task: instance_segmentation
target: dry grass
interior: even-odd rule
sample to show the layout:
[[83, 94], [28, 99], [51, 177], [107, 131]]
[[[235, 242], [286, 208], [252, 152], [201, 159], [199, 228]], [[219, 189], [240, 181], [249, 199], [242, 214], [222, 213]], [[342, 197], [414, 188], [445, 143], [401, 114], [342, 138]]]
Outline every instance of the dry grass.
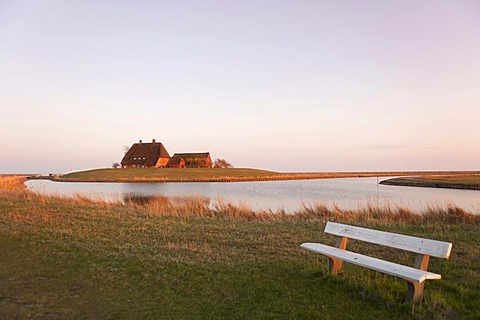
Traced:
[[416, 212], [402, 207], [370, 205], [354, 210], [342, 209], [336, 206], [330, 207], [324, 204], [306, 206], [290, 215], [284, 211], [257, 211], [252, 209], [247, 205], [236, 205], [220, 200], [212, 204], [208, 199], [199, 197], [172, 198], [152, 196], [154, 197], [131, 197], [122, 204], [118, 203], [116, 205], [134, 209], [138, 212], [147, 216], [172, 217], [213, 218], [220, 219], [250, 221], [307, 221], [311, 220], [353, 222], [351, 221], [361, 222], [367, 225], [371, 223], [387, 225], [391, 223], [412, 224], [416, 225], [433, 223], [452, 224], [480, 224], [480, 215], [470, 213], [452, 204], [442, 207], [431, 207], [421, 212]]
[[27, 178], [26, 176], [0, 176], [0, 191], [14, 191], [25, 190], [26, 188], [24, 184]]
[[321, 219], [326, 221], [331, 220], [347, 222], [356, 221], [360, 221], [367, 224], [372, 223], [378, 224], [379, 222], [385, 225], [392, 223], [413, 224], [443, 223], [448, 224], [466, 223], [471, 224], [480, 224], [480, 215], [470, 213], [449, 203], [446, 207], [431, 207], [420, 212], [415, 212], [411, 210], [397, 206], [387, 206], [370, 205], [354, 210], [347, 210], [336, 207], [331, 208], [323, 204], [319, 204], [314, 206], [306, 207], [294, 214], [296, 219], [310, 219], [314, 218]]
[[257, 211], [252, 209], [247, 205], [236, 205], [220, 200], [213, 203], [208, 198], [196, 197], [131, 196], [125, 196], [122, 201], [110, 202], [100, 199], [93, 200], [85, 196], [77, 195], [73, 197], [61, 196], [48, 196], [26, 190], [23, 184], [25, 177], [0, 177], [0, 194], [6, 197], [34, 200], [45, 204], [63, 202], [72, 205], [85, 205], [113, 207], [131, 209], [140, 214], [148, 216], [212, 218], [235, 220], [279, 221], [312, 220], [319, 220], [326, 221], [331, 220], [347, 222], [356, 221], [390, 224], [388, 223], [423, 224], [434, 222], [442, 222], [446, 224], [466, 223], [471, 224], [480, 224], [480, 216], [466, 211], [451, 204], [444, 207], [432, 207], [420, 212], [413, 212], [412, 210], [396, 206], [370, 204], [354, 210], [344, 209], [335, 206], [331, 207], [322, 203], [306, 206], [292, 214], [288, 214], [284, 211]]
[[28, 201], [34, 201], [38, 203], [54, 205], [60, 203], [64, 203], [70, 205], [86, 205], [112, 207], [117, 207], [121, 205], [120, 202], [109, 202], [102, 199], [103, 198], [94, 199], [78, 194], [72, 197], [57, 195], [46, 195], [28, 190], [24, 184], [27, 179], [27, 176], [0, 176], [0, 197], [8, 199], [16, 199]]

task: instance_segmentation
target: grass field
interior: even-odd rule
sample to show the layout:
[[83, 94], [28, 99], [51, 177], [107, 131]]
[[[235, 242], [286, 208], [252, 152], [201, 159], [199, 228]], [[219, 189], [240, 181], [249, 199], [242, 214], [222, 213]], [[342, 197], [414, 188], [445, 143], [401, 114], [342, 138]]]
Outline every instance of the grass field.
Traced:
[[454, 175], [424, 175], [416, 177], [404, 177], [385, 180], [381, 182], [382, 184], [419, 187], [449, 188], [461, 189], [465, 189], [480, 190], [480, 174], [456, 174]]
[[236, 179], [259, 179], [271, 177], [278, 175], [277, 173], [270, 171], [250, 169], [192, 168], [174, 169], [176, 168], [129, 168], [127, 169], [98, 169], [72, 173], [61, 176], [58, 179], [65, 181], [152, 181], [192, 181], [213, 180]]
[[[423, 174], [426, 172], [347, 172], [303, 173], [283, 173], [256, 169], [242, 168], [221, 169], [219, 168], [185, 168], [181, 169], [165, 168], [131, 168], [127, 169], [98, 169], [66, 174], [55, 178], [59, 181], [109, 182], [192, 182], [215, 181], [221, 182], [242, 181], [282, 180], [299, 179], [341, 178], [344, 177], [365, 177], [398, 176]], [[435, 172], [435, 174], [452, 174], [448, 172]]]
[[[478, 251], [479, 218], [454, 207], [429, 211], [419, 215], [403, 209], [381, 208], [366, 208], [361, 211], [342, 211], [319, 206], [305, 209], [293, 216], [280, 213], [256, 212], [226, 204], [210, 209], [202, 199], [191, 199], [178, 202], [163, 198], [152, 198], [147, 201], [128, 201], [124, 204], [94, 202], [80, 197], [69, 199], [38, 195], [24, 190], [18, 179], [0, 177], [0, 319], [353, 319], [474, 319], [480, 317], [480, 258]], [[343, 275], [337, 277], [329, 276], [327, 259], [298, 247], [302, 242], [313, 241], [333, 244], [335, 239], [322, 233], [325, 223], [330, 220], [339, 221], [395, 232], [454, 242], [453, 253], [450, 261], [432, 259], [430, 270], [441, 273], [444, 280], [427, 282], [424, 303], [415, 306], [403, 304], [406, 291], [405, 283], [392, 277], [347, 264]], [[413, 264], [414, 256], [352, 241], [348, 247], [353, 250], [363, 249], [374, 255], [396, 261]]]

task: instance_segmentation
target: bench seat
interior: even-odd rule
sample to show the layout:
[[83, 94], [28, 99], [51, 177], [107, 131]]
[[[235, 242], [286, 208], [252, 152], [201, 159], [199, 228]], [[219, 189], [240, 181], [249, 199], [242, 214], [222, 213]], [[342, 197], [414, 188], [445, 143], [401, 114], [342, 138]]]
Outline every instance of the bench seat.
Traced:
[[332, 257], [357, 265], [404, 279], [410, 282], [414, 282], [421, 283], [426, 280], [441, 279], [441, 275], [411, 267], [402, 265], [395, 263], [356, 253], [317, 243], [304, 243], [300, 247], [318, 253], [327, 257]]
[[[408, 288], [406, 302], [420, 303], [423, 297], [424, 287], [426, 280], [437, 280], [442, 278], [441, 275], [427, 271], [430, 257], [448, 259], [451, 253], [452, 247], [452, 243], [430, 239], [416, 237], [360, 227], [332, 222], [327, 222], [324, 232], [328, 234], [335, 235], [337, 239], [335, 247], [317, 243], [303, 243], [301, 247], [310, 251], [321, 254], [329, 259], [329, 272], [333, 275], [337, 274], [342, 268], [343, 262], [347, 262], [400, 278], [406, 281]], [[407, 251], [416, 254], [415, 262], [413, 267], [407, 266], [384, 260], [345, 250], [349, 239], [357, 240]]]

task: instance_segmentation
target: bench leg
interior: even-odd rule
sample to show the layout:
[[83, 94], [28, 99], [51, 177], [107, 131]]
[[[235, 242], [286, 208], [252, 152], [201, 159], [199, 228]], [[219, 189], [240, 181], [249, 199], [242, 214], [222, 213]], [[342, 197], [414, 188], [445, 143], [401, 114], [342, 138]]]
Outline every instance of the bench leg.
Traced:
[[[328, 257], [330, 263], [329, 268], [329, 272], [334, 275], [338, 273], [341, 269], [342, 268], [343, 260], [337, 259], [336, 258]], [[336, 243], [336, 247], [345, 251], [348, 239], [348, 238], [341, 236], [340, 235], [337, 239]]]
[[412, 282], [407, 282], [408, 287], [407, 296], [405, 302], [406, 303], [418, 303], [422, 300], [423, 296], [424, 288], [425, 281], [424, 281], [420, 283]]
[[342, 260], [329, 257], [329, 272], [334, 275], [338, 273], [341, 270], [343, 262]]

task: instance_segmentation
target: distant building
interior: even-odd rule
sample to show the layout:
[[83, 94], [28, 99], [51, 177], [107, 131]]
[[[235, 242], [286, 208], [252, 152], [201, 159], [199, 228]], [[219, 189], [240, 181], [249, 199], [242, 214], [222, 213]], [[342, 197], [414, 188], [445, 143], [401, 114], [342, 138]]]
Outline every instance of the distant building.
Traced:
[[134, 143], [125, 155], [121, 162], [121, 168], [129, 168], [144, 167], [148, 168], [157, 167], [165, 167], [170, 159], [170, 155], [162, 143], [156, 142], [154, 138], [151, 143], [143, 143], [141, 139], [138, 143]]
[[175, 153], [172, 158], [179, 158], [183, 159], [185, 163], [185, 167], [190, 168], [211, 168], [212, 166], [212, 161], [209, 152], [204, 152], [206, 153]]

